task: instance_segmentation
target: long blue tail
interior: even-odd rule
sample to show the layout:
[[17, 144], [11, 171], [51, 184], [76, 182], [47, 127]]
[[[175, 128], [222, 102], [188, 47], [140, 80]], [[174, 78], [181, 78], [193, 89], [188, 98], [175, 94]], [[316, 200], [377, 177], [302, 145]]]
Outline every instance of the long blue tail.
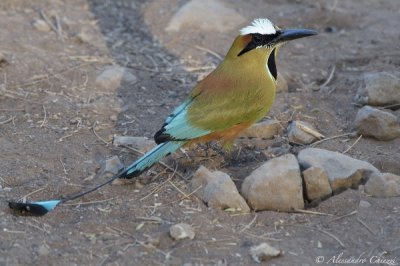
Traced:
[[184, 145], [187, 141], [170, 141], [159, 144], [155, 147], [129, 166], [126, 169], [118, 178], [131, 178], [136, 177], [159, 161], [164, 157], [175, 151]]
[[118, 178], [132, 178], [139, 175], [144, 171], [152, 166], [156, 163], [160, 161], [162, 158], [175, 151], [186, 143], [186, 141], [168, 141], [170, 142], [161, 143], [145, 154], [140, 158], [122, 171], [110, 179], [86, 191], [80, 192], [79, 193], [58, 199], [44, 201], [30, 202], [24, 202], [10, 201], [9, 206], [10, 208], [26, 212], [35, 215], [43, 215], [53, 210], [57, 206], [66, 202], [72, 200], [79, 198], [87, 194], [99, 189], [104, 186], [110, 183], [114, 180]]

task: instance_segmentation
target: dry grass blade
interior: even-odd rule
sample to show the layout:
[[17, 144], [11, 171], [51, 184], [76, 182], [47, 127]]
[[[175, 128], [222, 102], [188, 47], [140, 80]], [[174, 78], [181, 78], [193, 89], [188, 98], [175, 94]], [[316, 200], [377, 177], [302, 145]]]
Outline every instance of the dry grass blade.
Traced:
[[343, 154], [345, 154], [357, 144], [362, 137], [362, 135], [360, 135], [354, 143], [348, 148], [344, 151], [343, 150]]
[[10, 118], [0, 122], [0, 125], [3, 125], [8, 123], [12, 121], [15, 117], [11, 116], [13, 117], [10, 117]]
[[311, 214], [325, 216], [335, 216], [332, 214], [319, 212], [307, 210], [298, 209], [294, 209], [294, 212], [307, 214]]
[[311, 147], [315, 147], [317, 145], [322, 143], [323, 142], [334, 139], [344, 137], [352, 136], [356, 134], [356, 132], [350, 132], [352, 133], [347, 133], [334, 136], [325, 138], [316, 142], [313, 143], [309, 146]]
[[101, 203], [110, 201], [118, 198], [119, 197], [115, 197], [111, 198], [102, 200], [91, 201], [85, 202], [69, 203], [65, 203], [62, 205], [72, 206], [81, 205], [85, 205]]
[[342, 248], [346, 248], [346, 247], [342, 241], [337, 237], [331, 233], [321, 229], [314, 227], [303, 225], [296, 225], [292, 224], [294, 225], [288, 225], [291, 226], [305, 228], [312, 230], [315, 230], [325, 234], [326, 235], [330, 237], [338, 242]]
[[355, 219], [368, 230], [368, 231], [374, 235], [376, 235], [376, 234], [365, 222], [358, 218]]
[[200, 46], [196, 45], [195, 48], [206, 52], [212, 55], [218, 59], [222, 61], [223, 59], [223, 57], [217, 53], [207, 48]]
[[40, 126], [41, 127], [43, 127], [45, 125], [47, 118], [47, 113], [45, 105], [42, 105], [43, 110], [44, 114], [44, 117], [42, 122]]
[[251, 227], [251, 226], [256, 220], [258, 216], [256, 213], [255, 215], [251, 222], [243, 227], [239, 232], [239, 233], [243, 233], [243, 232]]
[[332, 69], [327, 79], [320, 87], [321, 88], [322, 88], [328, 85], [329, 83], [332, 79], [333, 78], [336, 67], [335, 64], [332, 68]]
[[349, 213], [335, 218], [329, 221], [330, 222], [336, 221], [344, 218], [347, 217], [357, 214], [358, 213], [355, 209], [355, 211], [353, 211]]
[[298, 127], [307, 133], [313, 136], [318, 139], [322, 139], [326, 137], [324, 135], [309, 127], [299, 122], [297, 122]]

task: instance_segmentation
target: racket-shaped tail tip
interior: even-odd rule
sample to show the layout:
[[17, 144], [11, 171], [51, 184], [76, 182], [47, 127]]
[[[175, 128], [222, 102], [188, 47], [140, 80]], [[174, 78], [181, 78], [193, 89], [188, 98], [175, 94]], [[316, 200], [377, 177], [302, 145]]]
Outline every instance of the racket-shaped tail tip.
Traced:
[[40, 216], [44, 215], [53, 210], [57, 205], [61, 203], [61, 200], [51, 200], [49, 201], [28, 202], [25, 203], [21, 202], [15, 202], [11, 201], [9, 202], [9, 206], [11, 209], [19, 211], [27, 214]]

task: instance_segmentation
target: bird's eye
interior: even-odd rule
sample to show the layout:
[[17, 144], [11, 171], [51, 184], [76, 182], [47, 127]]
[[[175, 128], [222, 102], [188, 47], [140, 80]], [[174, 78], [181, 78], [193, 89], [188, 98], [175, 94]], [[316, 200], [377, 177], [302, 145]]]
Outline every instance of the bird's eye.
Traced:
[[261, 44], [263, 39], [262, 35], [258, 34], [254, 34], [252, 40], [256, 45], [257, 45]]

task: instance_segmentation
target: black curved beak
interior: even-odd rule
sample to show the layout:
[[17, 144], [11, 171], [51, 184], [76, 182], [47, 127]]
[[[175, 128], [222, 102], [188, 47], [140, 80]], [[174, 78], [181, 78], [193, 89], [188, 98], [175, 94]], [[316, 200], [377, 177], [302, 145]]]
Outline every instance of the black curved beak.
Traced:
[[285, 30], [280, 30], [280, 34], [273, 40], [275, 43], [279, 43], [293, 40], [305, 37], [313, 36], [319, 34], [316, 31], [307, 29], [283, 29]]

